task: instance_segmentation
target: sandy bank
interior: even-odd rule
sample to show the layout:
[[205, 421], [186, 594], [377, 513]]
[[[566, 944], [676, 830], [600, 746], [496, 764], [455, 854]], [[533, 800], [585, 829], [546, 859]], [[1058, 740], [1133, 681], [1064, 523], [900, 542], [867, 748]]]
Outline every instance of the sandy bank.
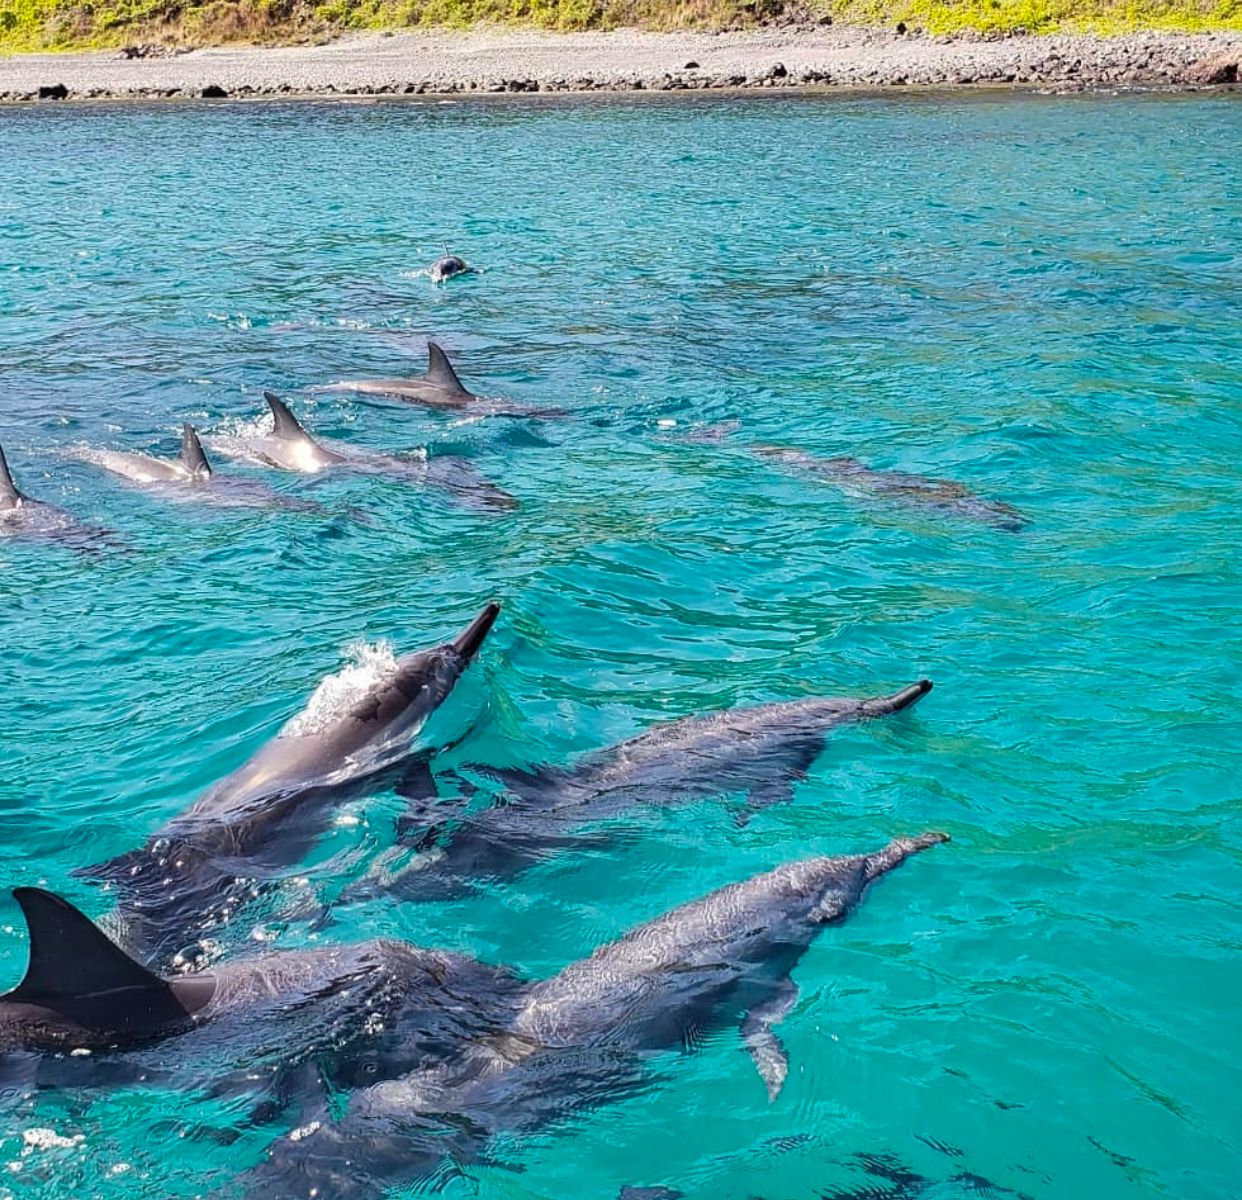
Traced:
[[1109, 38], [1085, 36], [1013, 37], [996, 39], [934, 38], [838, 26], [723, 34], [619, 32], [563, 35], [489, 30], [466, 33], [367, 34], [316, 47], [206, 49], [172, 56], [126, 57], [118, 52], [0, 57], [0, 100], [283, 95], [314, 95], [667, 90], [724, 87], [864, 87], [992, 84], [1041, 85], [1055, 88], [1229, 85], [1238, 79], [1242, 34], [1183, 35], [1150, 32]]

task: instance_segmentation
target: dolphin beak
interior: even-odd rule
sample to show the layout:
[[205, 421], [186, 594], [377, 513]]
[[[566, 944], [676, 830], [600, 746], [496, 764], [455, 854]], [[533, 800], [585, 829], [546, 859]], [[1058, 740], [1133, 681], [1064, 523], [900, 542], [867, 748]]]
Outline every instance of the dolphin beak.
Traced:
[[489, 602], [467, 627], [451, 644], [452, 649], [467, 660], [471, 659], [477, 652], [493, 626], [500, 612], [500, 605], [495, 602]]

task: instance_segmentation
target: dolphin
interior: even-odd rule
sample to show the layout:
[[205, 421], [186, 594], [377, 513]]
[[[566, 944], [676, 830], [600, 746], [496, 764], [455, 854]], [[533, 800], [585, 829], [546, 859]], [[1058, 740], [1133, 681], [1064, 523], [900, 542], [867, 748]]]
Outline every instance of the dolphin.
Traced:
[[401, 819], [401, 844], [381, 855], [369, 874], [345, 890], [347, 902], [387, 892], [406, 900], [437, 899], [472, 889], [480, 879], [509, 880], [556, 851], [587, 844], [604, 836], [585, 832], [582, 827], [642, 804], [661, 804], [746, 791], [749, 805], [736, 815], [740, 824], [756, 809], [787, 801], [821, 752], [832, 729], [843, 724], [887, 716], [911, 707], [932, 689], [931, 680], [921, 680], [890, 695], [865, 699], [816, 697], [702, 714], [655, 726], [624, 742], [586, 755], [568, 767], [539, 767], [531, 771], [478, 768], [499, 778], [508, 790], [503, 802], [458, 816], [449, 805], [422, 804], [422, 813]]
[[182, 443], [179, 455], [170, 460], [148, 454], [87, 449], [76, 455], [81, 459], [174, 500], [188, 500], [219, 507], [255, 506], [281, 508], [292, 511], [328, 515], [328, 510], [315, 502], [286, 496], [258, 480], [219, 476], [213, 471], [195, 426], [186, 422], [182, 427]]
[[365, 380], [344, 380], [314, 389], [321, 392], [345, 392], [396, 399], [436, 410], [461, 412], [471, 416], [558, 417], [566, 415], [563, 409], [524, 406], [499, 398], [484, 397], [471, 392], [463, 385], [444, 351], [437, 343], [428, 341], [428, 369], [422, 376]]
[[181, 451], [176, 458], [166, 459], [146, 454], [105, 450], [88, 452], [85, 459], [113, 473], [140, 484], [175, 482], [205, 482], [211, 478], [212, 471], [194, 427], [189, 424], [183, 424]]
[[475, 268], [471, 267], [460, 257], [450, 253], [446, 245], [444, 256], [435, 261], [428, 270], [428, 274], [433, 282], [440, 283], [460, 275], [476, 273]]
[[267, 435], [218, 435], [207, 440], [210, 446], [227, 457], [277, 469], [312, 474], [334, 469], [383, 475], [436, 486], [479, 508], [502, 510], [517, 508], [517, 500], [489, 481], [466, 459], [455, 456], [433, 456], [420, 460], [359, 449], [340, 442], [322, 442], [311, 437], [282, 400], [270, 391], [263, 394], [273, 417], [273, 430]]
[[790, 974], [823, 928], [847, 918], [871, 884], [913, 854], [948, 840], [947, 833], [927, 832], [915, 837], [897, 837], [875, 853], [798, 860], [718, 890], [664, 914], [525, 989], [506, 1028], [438, 1065], [355, 1092], [341, 1120], [280, 1139], [229, 1195], [278, 1200], [318, 1196], [376, 1197], [387, 1188], [441, 1171], [446, 1154], [460, 1160], [477, 1159], [496, 1133], [538, 1129], [566, 1113], [642, 1086], [643, 1064], [658, 1055], [702, 1042], [705, 1033], [734, 1024], [771, 1100], [778, 1096], [790, 1067], [774, 1027], [792, 1011], [799, 994]]
[[11, 536], [59, 541], [83, 552], [94, 552], [104, 544], [115, 543], [115, 536], [108, 530], [84, 523], [65, 509], [30, 497], [19, 490], [13, 480], [4, 452], [0, 447], [0, 539]]
[[851, 457], [819, 458], [801, 450], [775, 446], [757, 446], [756, 453], [839, 484], [847, 491], [854, 491], [937, 510], [945, 514], [979, 522], [1007, 532], [1020, 532], [1030, 524], [1029, 518], [1018, 509], [1006, 503], [981, 497], [960, 483], [897, 471], [869, 469], [860, 460]]
[[[83, 1088], [164, 1077], [176, 1085], [284, 1096], [295, 1079], [294, 1069], [313, 1058], [333, 1087], [399, 1076], [437, 1061], [510, 1015], [520, 982], [510, 971], [463, 956], [382, 938], [354, 944], [266, 952], [226, 961], [210, 972], [161, 976], [132, 959], [69, 901], [38, 887], [13, 890], [29, 931], [29, 963], [20, 984], [0, 997], [0, 1062], [22, 1090], [59, 1085]], [[219, 1069], [216, 1080], [203, 1077], [207, 1062]], [[193, 1067], [174, 1067], [174, 1054]]]
[[501, 610], [495, 602], [487, 604], [461, 633], [446, 643], [404, 656], [344, 699], [313, 702], [238, 768], [217, 783], [138, 848], [76, 874], [111, 884], [118, 900], [117, 921], [127, 948], [148, 961], [160, 962], [226, 923], [233, 911], [255, 895], [259, 881], [269, 879], [300, 858], [326, 826], [329, 811], [344, 799], [391, 783], [410, 765], [413, 744], [426, 719], [444, 702], [481, 647]]

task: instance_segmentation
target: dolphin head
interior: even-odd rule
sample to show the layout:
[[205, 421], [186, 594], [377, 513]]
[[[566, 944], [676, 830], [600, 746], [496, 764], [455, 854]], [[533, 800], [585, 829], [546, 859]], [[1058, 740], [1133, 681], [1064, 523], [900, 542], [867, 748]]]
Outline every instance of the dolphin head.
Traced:
[[30, 939], [29, 961], [25, 975], [16, 988], [0, 996], [0, 1050], [104, 1046], [148, 1040], [189, 1027], [215, 995], [215, 978], [205, 975], [165, 981], [130, 958], [74, 906], [58, 896], [38, 888], [22, 887], [13, 892], [26, 920]]
[[452, 641], [402, 657], [380, 700], [381, 705], [392, 704], [400, 707], [400, 713], [391, 724], [394, 731], [421, 724], [448, 696], [479, 650], [499, 615], [501, 605], [490, 601]]

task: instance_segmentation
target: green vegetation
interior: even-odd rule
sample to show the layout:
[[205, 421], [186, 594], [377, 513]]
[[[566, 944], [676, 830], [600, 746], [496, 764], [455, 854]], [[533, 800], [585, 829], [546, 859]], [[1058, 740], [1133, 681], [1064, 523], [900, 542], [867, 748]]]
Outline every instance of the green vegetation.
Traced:
[[137, 43], [196, 45], [236, 42], [266, 43], [323, 40], [345, 30], [443, 27], [462, 28], [481, 23], [504, 24], [565, 31], [636, 26], [654, 29], [755, 27], [777, 19], [832, 17], [836, 20], [893, 27], [899, 22], [936, 34], [963, 32], [1119, 32], [1138, 29], [1202, 30], [1242, 28], [1242, 0], [0, 0], [0, 52], [118, 46]]

